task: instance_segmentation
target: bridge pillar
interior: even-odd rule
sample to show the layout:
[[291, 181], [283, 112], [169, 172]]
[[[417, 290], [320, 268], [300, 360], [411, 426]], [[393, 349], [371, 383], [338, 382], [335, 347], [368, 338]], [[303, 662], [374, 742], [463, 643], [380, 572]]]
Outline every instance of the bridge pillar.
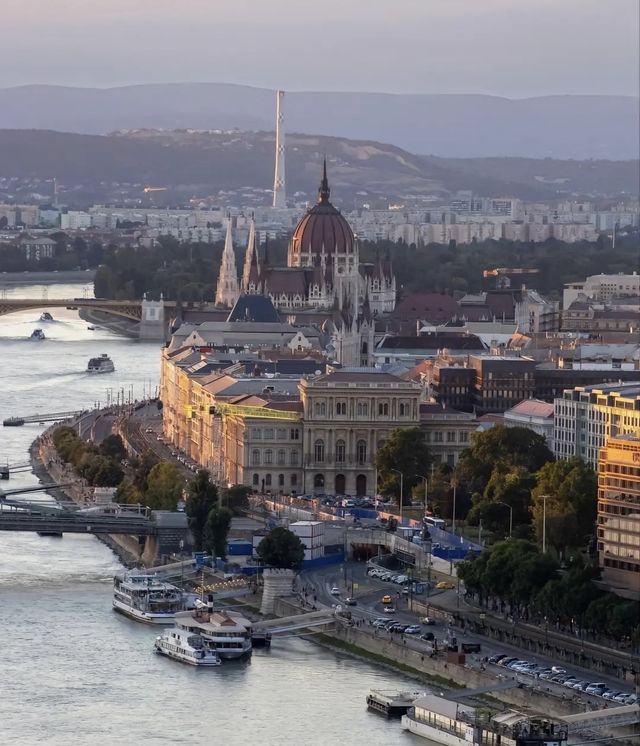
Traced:
[[274, 614], [274, 604], [276, 598], [290, 596], [292, 592], [295, 575], [294, 571], [285, 569], [265, 569], [263, 572], [263, 583], [264, 581], [261, 609], [261, 614]]
[[139, 329], [139, 338], [142, 340], [152, 340], [165, 341], [167, 334], [167, 324], [165, 320], [164, 300], [156, 301], [147, 300], [146, 296], [142, 299], [141, 310], [141, 319]]
[[147, 537], [143, 555], [143, 561], [146, 566], [151, 566], [161, 561], [163, 557], [171, 554], [188, 553], [192, 552], [192, 541], [186, 514], [181, 512], [163, 511], [153, 511], [150, 517], [156, 528], [155, 534]]

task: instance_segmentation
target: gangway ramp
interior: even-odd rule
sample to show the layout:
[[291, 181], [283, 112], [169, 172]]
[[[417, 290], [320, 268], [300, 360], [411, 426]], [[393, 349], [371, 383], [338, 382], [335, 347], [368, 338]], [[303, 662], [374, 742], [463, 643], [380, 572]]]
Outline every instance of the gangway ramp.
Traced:
[[614, 727], [640, 724], [640, 704], [634, 704], [630, 705], [625, 705], [564, 716], [559, 719], [571, 729], [597, 729], [605, 727]]
[[276, 619], [257, 622], [253, 626], [255, 632], [269, 632], [273, 634], [301, 629], [330, 625], [335, 622], [335, 616], [332, 610], [323, 610]]

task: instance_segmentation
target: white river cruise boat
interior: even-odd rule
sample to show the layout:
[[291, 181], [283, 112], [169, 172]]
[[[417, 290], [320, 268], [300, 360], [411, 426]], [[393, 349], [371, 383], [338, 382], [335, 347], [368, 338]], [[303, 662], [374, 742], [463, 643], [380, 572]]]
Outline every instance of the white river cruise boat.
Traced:
[[179, 612], [175, 616], [176, 627], [184, 631], [200, 635], [203, 639], [205, 648], [215, 651], [223, 659], [235, 659], [251, 653], [252, 649], [252, 626], [250, 621], [238, 613], [227, 610], [213, 611], [210, 607], [202, 606], [192, 611]]
[[403, 729], [429, 740], [429, 742], [451, 746], [565, 746], [567, 739], [566, 729], [544, 718], [539, 718], [512, 710], [497, 713], [486, 708], [462, 704], [434, 695], [424, 695], [414, 701], [413, 705], [401, 719]]
[[140, 573], [129, 572], [116, 576], [114, 580], [113, 609], [135, 620], [151, 624], [165, 624], [173, 622], [175, 613], [185, 610], [185, 594], [174, 585], [160, 581], [156, 576]]
[[115, 369], [113, 362], [106, 353], [102, 353], [99, 357], [94, 357], [89, 360], [86, 373], [97, 374], [113, 372]]
[[155, 652], [181, 662], [196, 666], [205, 667], [217, 666], [221, 663], [220, 658], [215, 651], [205, 648], [201, 636], [188, 633], [177, 628], [165, 629], [162, 634], [157, 637], [154, 644]]

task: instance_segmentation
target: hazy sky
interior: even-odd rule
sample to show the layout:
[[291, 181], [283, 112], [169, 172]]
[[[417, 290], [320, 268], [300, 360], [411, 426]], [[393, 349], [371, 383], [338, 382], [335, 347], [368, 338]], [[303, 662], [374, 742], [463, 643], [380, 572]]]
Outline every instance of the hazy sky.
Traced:
[[46, 83], [105, 87], [135, 83], [195, 81], [229, 82], [294, 90], [357, 90], [403, 92], [487, 93], [515, 97], [548, 94], [608, 93], [638, 95], [639, 0], [1, 0], [0, 86]]

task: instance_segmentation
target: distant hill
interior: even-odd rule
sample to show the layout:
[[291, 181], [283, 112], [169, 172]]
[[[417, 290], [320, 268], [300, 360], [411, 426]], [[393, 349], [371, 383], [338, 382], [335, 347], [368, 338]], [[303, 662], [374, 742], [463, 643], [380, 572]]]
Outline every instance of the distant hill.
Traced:
[[[411, 152], [446, 157], [520, 156], [533, 158], [582, 159], [625, 159], [638, 157], [639, 99], [620, 96], [549, 96], [516, 100], [484, 95], [417, 95], [372, 93], [292, 92], [286, 96], [286, 122], [288, 131], [388, 142]], [[216, 83], [178, 83], [98, 89], [37, 85], [0, 89], [0, 129], [47, 129], [100, 135], [118, 129], [166, 128], [273, 130], [275, 92], [267, 89]]]
[[[142, 130], [103, 136], [31, 130], [0, 130], [0, 177], [18, 177], [31, 189], [41, 181], [55, 176], [64, 187], [65, 199], [72, 204], [103, 200], [119, 201], [124, 194], [137, 198], [145, 185], [168, 187], [168, 202], [180, 202], [189, 197], [215, 194], [220, 190], [264, 189], [266, 202], [273, 177], [274, 135], [269, 132], [234, 132], [221, 133], [182, 131], [163, 132]], [[441, 200], [461, 188], [486, 196], [514, 196], [526, 199], [544, 199], [562, 195], [605, 196], [614, 198], [637, 193], [638, 161], [567, 161], [512, 158], [472, 159], [446, 159], [414, 155], [395, 146], [376, 142], [289, 133], [286, 146], [288, 194], [302, 192], [314, 199], [323, 155], [328, 157], [333, 194], [337, 202], [351, 205], [354, 197], [380, 204], [414, 194]]]

